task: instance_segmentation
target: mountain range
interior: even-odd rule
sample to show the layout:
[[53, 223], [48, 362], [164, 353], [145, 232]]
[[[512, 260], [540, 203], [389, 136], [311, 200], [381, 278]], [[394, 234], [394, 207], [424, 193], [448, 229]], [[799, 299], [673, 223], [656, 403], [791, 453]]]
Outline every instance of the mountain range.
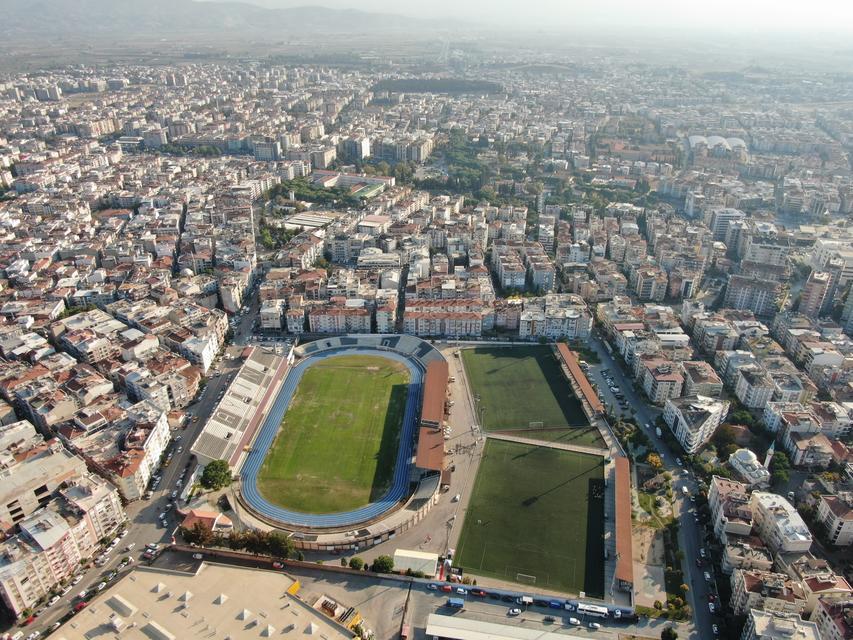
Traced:
[[200, 34], [221, 35], [247, 34], [285, 37], [294, 33], [373, 33], [411, 29], [428, 23], [402, 16], [313, 6], [275, 9], [237, 2], [197, 2], [193, 0], [0, 0], [0, 13], [3, 17], [4, 39], [8, 41], [50, 36], [86, 38], [91, 37], [157, 37]]

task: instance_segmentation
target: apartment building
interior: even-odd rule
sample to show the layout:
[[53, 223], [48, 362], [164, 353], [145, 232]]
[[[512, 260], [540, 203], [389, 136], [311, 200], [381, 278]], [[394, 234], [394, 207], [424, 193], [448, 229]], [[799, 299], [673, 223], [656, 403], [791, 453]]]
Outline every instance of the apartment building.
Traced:
[[722, 393], [723, 385], [722, 381], [710, 364], [704, 361], [687, 361], [679, 363], [684, 381], [683, 393], [688, 396], [699, 395], [710, 397], [719, 397]]
[[115, 489], [103, 481], [91, 476], [82, 476], [64, 491], [61, 496], [18, 523], [19, 533], [0, 543], [0, 597], [8, 609], [18, 617], [25, 609], [33, 608], [61, 582], [70, 578], [80, 567], [81, 561], [91, 558], [102, 538], [114, 535], [126, 519]]
[[259, 314], [260, 325], [263, 330], [281, 330], [286, 310], [286, 301], [282, 299], [269, 299], [262, 302]]
[[543, 337], [555, 340], [562, 338], [573, 340], [587, 340], [592, 330], [592, 317], [586, 304], [581, 297], [573, 294], [550, 294], [541, 298], [525, 299], [518, 323], [519, 336], [524, 339], [534, 339]]
[[28, 421], [20, 421], [0, 427], [0, 514], [0, 521], [6, 531], [28, 517], [49, 502], [56, 491], [66, 483], [85, 474], [87, 469], [84, 461], [71, 453], [57, 440], [44, 441]]
[[773, 381], [761, 366], [754, 365], [750, 366], [744, 366], [738, 369], [734, 389], [735, 395], [746, 408], [763, 410], [772, 399], [775, 387]]
[[773, 556], [760, 539], [753, 537], [738, 536], [730, 533], [726, 538], [721, 559], [721, 572], [730, 576], [736, 569], [749, 570], [770, 571], [773, 567]]
[[716, 537], [720, 539], [725, 543], [727, 535], [742, 536], [748, 536], [752, 530], [753, 520], [748, 486], [743, 483], [717, 476], [713, 476], [709, 487], [708, 500], [711, 513], [711, 520]]
[[799, 313], [804, 316], [809, 318], [816, 319], [825, 305], [827, 296], [831, 289], [832, 280], [831, 273], [812, 271], [803, 287], [800, 298]]
[[764, 611], [753, 609], [747, 613], [746, 622], [740, 640], [789, 640], [793, 639], [800, 640], [821, 640], [821, 636], [815, 623], [802, 620], [799, 615]]
[[664, 408], [663, 417], [670, 429], [684, 449], [686, 453], [693, 454], [699, 451], [710, 439], [728, 414], [729, 402], [703, 396], [686, 396], [675, 398], [667, 398]]
[[826, 560], [817, 558], [808, 552], [806, 553], [778, 554], [776, 560], [776, 568], [778, 572], [786, 574], [801, 585], [806, 598], [805, 614], [812, 614], [821, 600], [840, 602], [847, 601], [853, 598], [853, 590], [843, 576], [836, 574]]
[[736, 569], [733, 573], [731, 579], [731, 598], [729, 603], [735, 615], [743, 615], [750, 610], [759, 610], [772, 613], [784, 613], [800, 615], [804, 610], [806, 602], [801, 586], [796, 582], [791, 580], [787, 575], [765, 571]]
[[724, 306], [734, 309], [743, 310], [750, 310], [757, 315], [762, 316], [772, 315], [778, 308], [778, 301], [781, 291], [780, 283], [755, 277], [748, 277], [733, 275], [729, 277], [724, 300]]
[[720, 242], [725, 241], [729, 227], [734, 223], [746, 220], [746, 214], [742, 211], [732, 208], [717, 208], [711, 210], [706, 216], [708, 219], [708, 226], [712, 234], [714, 240]]
[[823, 640], [848, 640], [853, 637], [853, 598], [838, 602], [831, 600], [819, 600], [809, 620], [815, 624]]
[[637, 359], [635, 366], [640, 384], [650, 401], [659, 405], [664, 404], [668, 399], [680, 397], [683, 386], [683, 378], [676, 364], [662, 357], [655, 355], [641, 356]]
[[812, 535], [802, 518], [793, 506], [784, 498], [776, 494], [758, 491], [751, 493], [751, 504], [756, 532], [773, 552], [807, 552], [812, 545]]
[[310, 331], [316, 333], [369, 333], [371, 329], [371, 310], [364, 305], [356, 306], [330, 304], [326, 305], [319, 305], [311, 307], [308, 312], [308, 319]]
[[853, 492], [843, 492], [836, 495], [821, 495], [818, 502], [817, 515], [817, 521], [823, 526], [830, 544], [837, 546], [850, 546], [853, 542]]
[[636, 294], [638, 300], [643, 301], [663, 301], [667, 293], [668, 281], [666, 273], [658, 267], [645, 267], [634, 270], [631, 280], [631, 285]]

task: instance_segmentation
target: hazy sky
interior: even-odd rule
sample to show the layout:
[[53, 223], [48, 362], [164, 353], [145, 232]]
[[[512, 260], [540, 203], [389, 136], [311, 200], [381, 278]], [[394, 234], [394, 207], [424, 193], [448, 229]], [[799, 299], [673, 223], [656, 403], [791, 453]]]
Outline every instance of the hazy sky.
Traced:
[[853, 33], [853, 2], [849, 0], [523, 0], [242, 0], [254, 4], [271, 7], [318, 5], [337, 8], [350, 8], [431, 18], [451, 16], [463, 21], [550, 29], [565, 26], [599, 26], [619, 28], [635, 26], [698, 30], [705, 28], [729, 31], [770, 31], [841, 32]]

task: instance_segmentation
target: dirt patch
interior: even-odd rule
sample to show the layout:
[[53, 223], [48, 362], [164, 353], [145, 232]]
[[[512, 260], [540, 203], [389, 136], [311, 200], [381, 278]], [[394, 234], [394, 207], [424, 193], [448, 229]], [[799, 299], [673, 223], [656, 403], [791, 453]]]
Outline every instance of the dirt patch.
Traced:
[[666, 602], [665, 579], [665, 552], [662, 532], [649, 526], [635, 525], [632, 529], [633, 544], [636, 604], [649, 607], [653, 606], [655, 601]]
[[664, 554], [663, 537], [660, 531], [647, 526], [635, 526], [633, 529], [633, 541], [634, 557], [637, 561], [645, 564], [658, 565], [664, 566]]

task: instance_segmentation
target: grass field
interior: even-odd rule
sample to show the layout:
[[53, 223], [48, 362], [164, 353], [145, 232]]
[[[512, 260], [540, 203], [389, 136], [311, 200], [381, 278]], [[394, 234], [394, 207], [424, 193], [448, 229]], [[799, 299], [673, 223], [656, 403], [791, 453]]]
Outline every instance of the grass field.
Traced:
[[524, 433], [513, 431], [513, 435], [544, 441], [566, 444], [594, 447], [604, 447], [604, 441], [598, 429], [592, 426], [586, 427], [576, 426], [578, 427], [564, 428], [542, 429], [529, 430]]
[[[601, 457], [545, 447], [539, 447], [488, 439], [468, 507], [457, 551], [456, 563], [471, 573], [575, 594], [584, 591], [591, 597], [603, 597], [604, 587], [603, 553], [604, 509], [603, 461]], [[517, 574], [537, 577], [535, 583]]]
[[487, 431], [526, 429], [531, 422], [542, 422], [544, 427], [590, 426], [562, 371], [551, 348], [546, 346], [523, 346], [519, 347], [487, 347], [462, 350], [462, 359], [473, 394], [480, 396], [480, 406], [484, 408], [483, 428]]
[[258, 475], [258, 489], [266, 500], [281, 507], [308, 513], [332, 513], [360, 507], [383, 495], [390, 485], [396, 460], [399, 435], [406, 401], [409, 373], [403, 365], [378, 356], [342, 355], [317, 362], [304, 372], [275, 440]]

